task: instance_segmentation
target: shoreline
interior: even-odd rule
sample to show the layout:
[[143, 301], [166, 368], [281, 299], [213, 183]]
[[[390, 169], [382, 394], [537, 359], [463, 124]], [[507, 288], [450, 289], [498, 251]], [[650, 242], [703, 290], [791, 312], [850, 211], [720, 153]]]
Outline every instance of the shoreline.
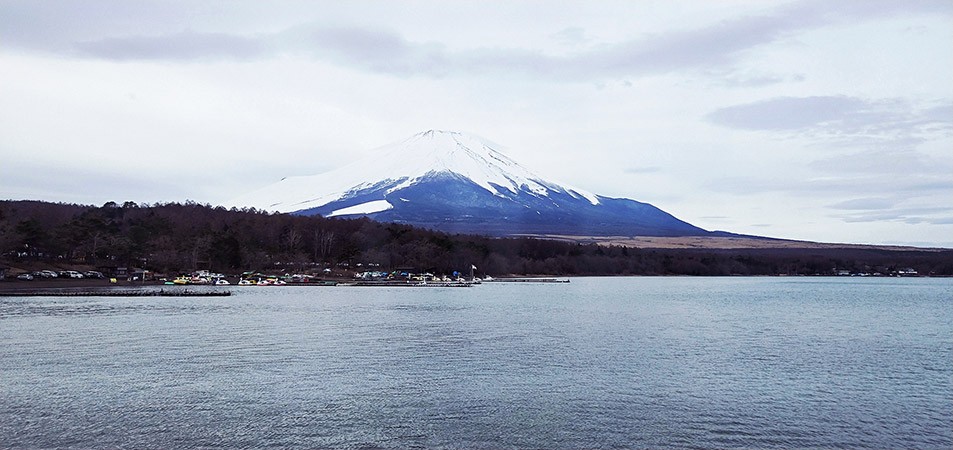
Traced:
[[[24, 296], [26, 292], [35, 295], [62, 295], [69, 295], [70, 292], [93, 291], [103, 292], [118, 291], [134, 292], [138, 288], [169, 288], [170, 297], [190, 289], [200, 288], [205, 292], [210, 289], [248, 288], [236, 283], [225, 285], [170, 285], [162, 281], [133, 281], [119, 280], [113, 284], [107, 279], [42, 279], [29, 281], [17, 280], [0, 280], [0, 296]], [[797, 278], [801, 277], [814, 278], [820, 277], [841, 278], [952, 278], [944, 275], [923, 275], [899, 277], [893, 276], [799, 275], [797, 276], [778, 274], [774, 275], [610, 275], [590, 276], [574, 275], [554, 276], [500, 277], [483, 283], [495, 284], [499, 283], [514, 284], [555, 283], [569, 283], [571, 278], [625, 277], [661, 277], [665, 278], [676, 277], [709, 278], [754, 277], [786, 277]], [[381, 286], [385, 287], [400, 286], [414, 287], [419, 286], [437, 287], [447, 283], [435, 282], [429, 284], [371, 282], [359, 280], [335, 280], [334, 284], [321, 281], [306, 283], [290, 283], [285, 286], [329, 287], [334, 286]]]
[[122, 288], [127, 289], [139, 287], [154, 286], [159, 286], [164, 283], [156, 281], [139, 282], [119, 281], [112, 283], [107, 279], [35, 279], [33, 280], [8, 280], [0, 281], [0, 294], [8, 292], [43, 290], [76, 289], [99, 289]]

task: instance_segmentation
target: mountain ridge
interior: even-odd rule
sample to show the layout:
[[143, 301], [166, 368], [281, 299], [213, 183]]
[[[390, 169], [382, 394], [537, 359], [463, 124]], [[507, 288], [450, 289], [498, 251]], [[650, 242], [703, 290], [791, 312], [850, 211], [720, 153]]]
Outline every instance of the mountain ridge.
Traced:
[[650, 204], [630, 199], [605, 197], [567, 184], [546, 180], [505, 155], [499, 145], [479, 136], [455, 131], [428, 130], [398, 142], [378, 148], [367, 157], [326, 173], [301, 177], [290, 177], [231, 201], [228, 206], [254, 206], [263, 209], [302, 215], [320, 215], [326, 217], [367, 217], [380, 221], [402, 223], [451, 232], [497, 235], [510, 235], [523, 233], [544, 234], [678, 236], [731, 235], [723, 232], [711, 232], [685, 222]]

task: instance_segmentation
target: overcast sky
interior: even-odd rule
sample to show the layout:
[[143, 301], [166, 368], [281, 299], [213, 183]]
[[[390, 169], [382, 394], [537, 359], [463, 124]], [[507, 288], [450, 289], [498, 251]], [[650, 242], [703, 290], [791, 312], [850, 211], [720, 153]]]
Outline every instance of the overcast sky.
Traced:
[[335, 168], [378, 147], [429, 129], [468, 131], [502, 144], [510, 157], [543, 176], [603, 195], [646, 201], [702, 228], [777, 237], [832, 242], [953, 246], [953, 1], [765, 1], [760, 0], [451, 2], [173, 1], [0, 1], [0, 198], [45, 200], [78, 203], [185, 201], [217, 204], [288, 176], [316, 174]]

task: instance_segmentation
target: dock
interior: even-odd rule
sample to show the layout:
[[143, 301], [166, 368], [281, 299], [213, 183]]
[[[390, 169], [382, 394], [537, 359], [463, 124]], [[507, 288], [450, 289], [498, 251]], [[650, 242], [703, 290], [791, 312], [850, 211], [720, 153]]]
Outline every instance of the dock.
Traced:
[[147, 289], [28, 289], [24, 290], [15, 290], [0, 292], [0, 297], [224, 297], [232, 295], [230, 290], [204, 290], [200, 291], [185, 289], [177, 289], [169, 290], [161, 289], [157, 290]]
[[495, 278], [491, 280], [484, 280], [485, 283], [568, 283], [571, 281], [569, 279], [547, 278], [534, 278], [531, 277], [527, 278]]
[[441, 281], [428, 281], [424, 282], [416, 281], [378, 281], [362, 280], [348, 283], [339, 283], [338, 286], [351, 286], [374, 287], [471, 287], [477, 283], [462, 281], [453, 281], [449, 282]]

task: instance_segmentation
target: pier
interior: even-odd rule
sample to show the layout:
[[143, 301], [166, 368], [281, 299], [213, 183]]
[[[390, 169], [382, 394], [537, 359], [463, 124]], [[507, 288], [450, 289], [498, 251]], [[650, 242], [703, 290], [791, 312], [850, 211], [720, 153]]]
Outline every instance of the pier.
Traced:
[[162, 289], [157, 290], [147, 289], [29, 289], [25, 290], [13, 290], [0, 293], [0, 297], [225, 297], [231, 295], [231, 291], [199, 291], [187, 289], [174, 289], [170, 290]]

